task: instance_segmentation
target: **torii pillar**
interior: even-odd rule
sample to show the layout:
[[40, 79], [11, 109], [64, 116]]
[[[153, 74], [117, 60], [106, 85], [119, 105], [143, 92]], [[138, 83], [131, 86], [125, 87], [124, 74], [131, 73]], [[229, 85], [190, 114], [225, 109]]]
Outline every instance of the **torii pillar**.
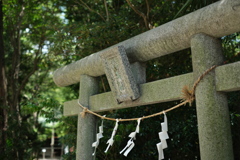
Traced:
[[[92, 144], [95, 140], [96, 132], [96, 120], [94, 115], [90, 114], [86, 114], [85, 117], [81, 117], [80, 113], [78, 116], [77, 140], [76, 160], [90, 160], [94, 159], [94, 156], [92, 156], [93, 150]], [[89, 97], [97, 93], [99, 87], [98, 83], [97, 78], [92, 77], [87, 75], [81, 75], [80, 80], [79, 100], [80, 103], [84, 106], [89, 108]]]
[[[229, 113], [226, 95], [222, 92], [217, 92], [215, 82], [215, 72], [212, 72], [205, 76], [204, 80], [200, 82], [197, 88], [195, 93], [196, 99], [197, 115], [198, 123], [198, 131], [199, 135], [200, 147], [201, 160], [233, 160], [233, 153], [231, 133], [230, 124]], [[223, 63], [223, 59], [221, 41], [208, 35], [200, 33], [202, 34], [197, 34], [192, 37], [191, 42], [192, 58], [194, 79], [196, 79], [206, 70], [214, 65], [219, 65]]]

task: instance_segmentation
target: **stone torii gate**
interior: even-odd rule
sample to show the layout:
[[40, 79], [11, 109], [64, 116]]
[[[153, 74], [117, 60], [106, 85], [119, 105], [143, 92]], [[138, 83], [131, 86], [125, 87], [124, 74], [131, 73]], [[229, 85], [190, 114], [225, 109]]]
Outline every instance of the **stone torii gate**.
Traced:
[[[235, 91], [240, 90], [240, 62], [238, 62], [226, 65], [222, 65], [223, 59], [221, 43], [218, 38], [240, 31], [240, 0], [222, 0], [182, 17], [139, 35], [96, 53], [82, 59], [59, 69], [54, 72], [54, 82], [61, 87], [80, 82], [79, 99], [80, 103], [94, 112], [98, 112], [164, 102], [176, 100], [180, 99], [181, 90], [183, 85], [192, 85], [194, 81], [207, 69], [215, 65], [219, 65], [216, 69], [204, 78], [204, 81], [200, 82], [196, 90], [196, 101], [200, 150], [202, 160], [215, 160], [224, 159], [233, 160], [233, 154], [228, 107], [225, 92]], [[143, 63], [152, 59], [166, 55], [191, 47], [192, 57], [193, 72], [186, 74], [152, 82], [146, 83], [145, 67]], [[91, 145], [95, 140], [96, 128], [95, 117], [88, 113], [85, 118], [78, 116], [77, 159], [78, 160], [86, 160], [95, 159], [92, 157], [93, 149]], [[79, 100], [74, 100], [64, 103], [64, 116], [78, 115], [82, 111], [77, 102]], [[97, 77], [106, 74], [111, 88], [111, 92], [98, 94], [98, 84]]]

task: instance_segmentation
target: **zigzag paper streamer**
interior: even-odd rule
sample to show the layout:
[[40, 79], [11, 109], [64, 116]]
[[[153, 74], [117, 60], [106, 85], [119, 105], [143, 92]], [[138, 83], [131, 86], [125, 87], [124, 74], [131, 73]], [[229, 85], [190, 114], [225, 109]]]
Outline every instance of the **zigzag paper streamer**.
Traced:
[[168, 147], [167, 144], [166, 139], [169, 139], [168, 132], [167, 134], [168, 128], [168, 126], [167, 117], [164, 111], [164, 121], [162, 124], [161, 122], [162, 132], [159, 132], [159, 138], [161, 141], [161, 142], [157, 144], [157, 147], [159, 155], [159, 160], [160, 160], [164, 159], [164, 155], [163, 150], [164, 149]]
[[157, 147], [159, 155], [159, 160], [164, 159], [164, 155], [161, 141], [160, 143], [157, 144]]
[[120, 153], [121, 155], [123, 151], [124, 152], [124, 156], [126, 156], [127, 158], [128, 153], [132, 150], [135, 145], [136, 144], [132, 141], [136, 139], [136, 134], [139, 133], [140, 123], [142, 118], [140, 118], [137, 120], [138, 122], [135, 132], [133, 132], [129, 135], [130, 139], [125, 147]]
[[108, 151], [109, 147], [113, 145], [114, 141], [115, 140], [113, 140], [118, 128], [118, 124], [119, 120], [117, 118], [116, 120], [115, 127], [114, 127], [111, 137], [107, 142], [108, 146], [105, 151], [105, 153]]
[[[97, 133], [96, 138], [96, 142], [92, 143], [92, 147], [95, 147], [94, 152], [92, 155], [93, 157], [95, 155], [97, 147], [98, 147], [100, 140], [103, 136], [103, 119], [101, 125], [99, 128], [99, 133]], [[105, 114], [104, 117], [106, 116]]]

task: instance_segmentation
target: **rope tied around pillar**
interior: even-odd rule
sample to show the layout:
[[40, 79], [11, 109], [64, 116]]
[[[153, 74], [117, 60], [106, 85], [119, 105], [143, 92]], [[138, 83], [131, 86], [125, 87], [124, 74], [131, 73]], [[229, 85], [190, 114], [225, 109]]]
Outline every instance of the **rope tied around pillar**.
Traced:
[[189, 105], [191, 106], [193, 101], [195, 100], [195, 92], [198, 85], [203, 78], [211, 71], [217, 67], [217, 65], [215, 65], [205, 71], [201, 76], [200, 75], [196, 81], [195, 81], [193, 86], [192, 89], [188, 88], [190, 87], [185, 85], [182, 89], [182, 98], [181, 102], [188, 101]]
[[191, 107], [192, 103], [195, 99], [195, 92], [198, 85], [203, 78], [210, 72], [218, 66], [216, 65], [215, 65], [205, 71], [201, 76], [200, 75], [196, 81], [195, 81], [193, 86], [192, 89], [188, 88], [190, 87], [185, 85], [182, 89], [182, 98], [181, 103], [170, 108], [166, 110], [156, 113], [150, 115], [136, 118], [124, 119], [119, 119], [111, 118], [104, 116], [101, 115], [94, 112], [90, 110], [86, 107], [85, 107], [78, 101], [79, 106], [84, 110], [79, 114], [84, 118], [87, 112], [101, 118], [102, 119], [104, 119], [114, 121], [134, 121], [139, 119], [140, 118], [143, 120], [146, 119], [150, 118], [166, 113], [186, 104], [187, 104], [188, 102]]
[[88, 109], [85, 107], [81, 105], [83, 109], [83, 110], [80, 114], [83, 119], [85, 117], [87, 112], [88, 112]]

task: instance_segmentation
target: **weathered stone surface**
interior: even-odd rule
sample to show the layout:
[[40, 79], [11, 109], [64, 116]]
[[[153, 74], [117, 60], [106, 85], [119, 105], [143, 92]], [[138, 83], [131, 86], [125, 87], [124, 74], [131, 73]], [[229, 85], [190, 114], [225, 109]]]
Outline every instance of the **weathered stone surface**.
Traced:
[[143, 63], [136, 62], [132, 64], [131, 65], [131, 69], [134, 76], [133, 76], [138, 86], [141, 84], [146, 83], [146, 65]]
[[216, 68], [216, 89], [219, 91], [224, 91], [228, 92], [231, 91], [235, 91], [240, 90], [240, 62], [230, 64], [221, 66]]
[[183, 86], [186, 85], [192, 85], [192, 74], [184, 74], [186, 75], [182, 75], [165, 79], [140, 85], [140, 87], [141, 97], [138, 99], [132, 102], [124, 102], [120, 104], [115, 103], [112, 99], [112, 94], [111, 92], [93, 96], [90, 97], [90, 103], [91, 109], [95, 110], [96, 111], [101, 111], [108, 110], [125, 108], [145, 105], [158, 103], [172, 101], [177, 100], [181, 98], [181, 91]]
[[[86, 114], [84, 118], [82, 118], [78, 111], [78, 121], [77, 140], [77, 144], [76, 159], [79, 160], [90, 160], [95, 158], [92, 155], [93, 151], [92, 144], [95, 140], [96, 132], [96, 125], [95, 116], [90, 114]], [[86, 75], [81, 75], [80, 87], [79, 94], [79, 102], [86, 107], [89, 107], [89, 97], [92, 95], [96, 94], [98, 91], [98, 84], [97, 79]], [[77, 107], [80, 108], [80, 106]], [[82, 109], [79, 110], [82, 111]]]
[[75, 115], [80, 114], [81, 111], [82, 113], [82, 110], [78, 104], [77, 101], [79, 100], [72, 100], [70, 101], [64, 102], [63, 113], [64, 116], [71, 116]]
[[[196, 103], [197, 109], [198, 127], [200, 147], [201, 160], [222, 160], [224, 159], [233, 160], [233, 155], [231, 134], [230, 125], [229, 114], [226, 96], [222, 93], [216, 91], [215, 78], [215, 72], [212, 72], [205, 76], [203, 81], [200, 82], [196, 90]], [[192, 37], [191, 44], [192, 53], [193, 73], [195, 79], [201, 75], [204, 71], [214, 65], [218, 65], [222, 64], [223, 60], [221, 45], [220, 40], [216, 39], [204, 34], [198, 34]]]
[[[140, 85], [140, 90], [143, 95], [139, 100], [130, 104], [126, 103], [121, 104], [117, 104], [111, 92], [104, 93], [96, 95], [90, 96], [90, 102], [92, 111], [97, 111], [99, 112], [108, 110], [124, 108], [136, 106], [150, 104], [155, 103], [165, 102], [173, 100], [179, 100], [181, 93], [181, 89], [185, 83], [191, 86], [193, 83], [193, 73], [189, 73], [189, 74], [178, 76], [157, 81], [145, 84], [141, 83], [145, 81], [143, 80], [137, 83], [143, 85]], [[240, 73], [240, 62], [236, 62], [231, 64], [220, 66], [215, 69], [216, 89], [218, 91], [226, 92], [231, 91], [235, 91], [240, 90], [240, 85], [239, 87], [240, 79], [239, 81]], [[78, 114], [81, 110], [78, 104], [77, 105], [77, 100], [73, 100], [64, 103], [64, 115], [69, 116]], [[160, 87], [162, 91], [167, 89], [165, 88], [169, 88], [168, 91], [164, 92], [157, 91]], [[147, 93], [153, 90], [153, 93]], [[165, 83], [167, 86], [163, 87]], [[149, 99], [145, 97], [148, 95]], [[104, 108], [100, 108], [101, 105]]]
[[[188, 74], [182, 75], [165, 79], [152, 82], [148, 83], [142, 84], [140, 86], [141, 97], [138, 99], [132, 102], [124, 102], [120, 104], [117, 103], [114, 99], [112, 92], [109, 92], [96, 95], [90, 97], [90, 109], [93, 111], [98, 112], [107, 111], [115, 109], [119, 109], [124, 108], [144, 105], [171, 101], [175, 100], [179, 100], [181, 97], [181, 91], [183, 86], [186, 85], [192, 86], [193, 84], [193, 75], [194, 74], [190, 73]], [[64, 105], [64, 115], [66, 116], [75, 115], [78, 113], [78, 109], [79, 107], [77, 103], [77, 99], [72, 101], [66, 102]], [[72, 111], [76, 111], [75, 113]]]
[[104, 69], [111, 89], [113, 94], [115, 95], [115, 98], [118, 103], [125, 101], [131, 101], [137, 99], [140, 95], [138, 87], [131, 69], [131, 67], [126, 54], [125, 50], [123, 46], [118, 46], [111, 48], [104, 53], [105, 54], [100, 54], [104, 65]]
[[73, 63], [59, 69], [54, 72], [54, 82], [59, 86], [67, 86], [79, 82], [79, 78], [75, 75], [80, 75], [85, 74], [96, 77], [104, 74], [104, 71], [101, 59], [100, 59], [99, 55], [105, 52], [109, 49], [113, 47], [122, 45], [126, 50], [126, 52], [131, 63], [136, 61], [143, 62], [190, 47], [190, 39], [194, 34], [203, 32], [214, 37], [220, 37], [224, 36], [240, 31], [240, 17], [239, 19], [240, 11], [240, 0], [222, 0], [182, 17], [160, 26], [156, 28], [122, 42], [111, 47], [91, 55], [85, 58]]

